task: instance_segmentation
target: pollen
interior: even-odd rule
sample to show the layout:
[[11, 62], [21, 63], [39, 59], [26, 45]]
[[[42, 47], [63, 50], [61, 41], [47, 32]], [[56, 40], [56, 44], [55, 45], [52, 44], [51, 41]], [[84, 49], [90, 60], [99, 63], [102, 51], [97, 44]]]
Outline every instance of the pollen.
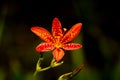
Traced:
[[55, 43], [54, 46], [56, 48], [62, 48], [62, 44], [60, 43]]
[[65, 31], [67, 31], [67, 29], [65, 28], [62, 29]]

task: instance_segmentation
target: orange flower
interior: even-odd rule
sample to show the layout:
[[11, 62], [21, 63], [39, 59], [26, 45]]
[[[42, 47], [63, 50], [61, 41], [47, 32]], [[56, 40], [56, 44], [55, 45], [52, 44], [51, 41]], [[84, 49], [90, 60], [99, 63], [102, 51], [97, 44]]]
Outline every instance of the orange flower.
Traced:
[[53, 20], [52, 27], [52, 35], [45, 29], [41, 27], [35, 26], [31, 28], [31, 31], [41, 38], [41, 39], [45, 41], [46, 42], [41, 43], [36, 47], [36, 51], [38, 52], [42, 52], [47, 51], [54, 50], [52, 54], [53, 54], [54, 59], [58, 62], [62, 59], [65, 53], [64, 53], [63, 49], [66, 50], [73, 50], [77, 49], [82, 48], [82, 45], [78, 43], [67, 43], [73, 40], [79, 33], [81, 29], [82, 25], [82, 23], [78, 23], [74, 25], [73, 26], [66, 34], [64, 34], [66, 30], [67, 29], [63, 29], [62, 31], [62, 27], [60, 22], [58, 18], [54, 18]]

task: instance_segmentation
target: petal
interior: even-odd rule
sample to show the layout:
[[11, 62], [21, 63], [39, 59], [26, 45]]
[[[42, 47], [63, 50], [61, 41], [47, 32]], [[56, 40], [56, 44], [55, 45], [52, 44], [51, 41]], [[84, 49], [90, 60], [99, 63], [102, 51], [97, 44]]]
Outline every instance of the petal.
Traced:
[[54, 49], [54, 45], [49, 43], [43, 43], [39, 44], [36, 48], [36, 51], [39, 52], [49, 51]]
[[64, 36], [61, 41], [61, 43], [65, 43], [69, 42], [75, 38], [79, 33], [81, 29], [82, 25], [82, 23], [78, 23], [74, 25]]
[[58, 18], [54, 18], [53, 20], [52, 27], [52, 32], [53, 36], [56, 41], [60, 41], [60, 39], [61, 39], [63, 35], [62, 28], [61, 24]]
[[35, 26], [36, 27], [32, 27], [31, 30], [31, 31], [41, 38], [43, 40], [49, 43], [52, 42], [53, 44], [54, 40], [50, 33], [45, 29], [41, 27]]
[[82, 45], [77, 43], [67, 43], [69, 44], [65, 44], [63, 45], [63, 49], [68, 50], [73, 50], [77, 49], [82, 48]]
[[58, 62], [62, 59], [64, 55], [64, 51], [61, 49], [55, 49], [53, 52], [54, 60], [55, 58], [56, 62]]

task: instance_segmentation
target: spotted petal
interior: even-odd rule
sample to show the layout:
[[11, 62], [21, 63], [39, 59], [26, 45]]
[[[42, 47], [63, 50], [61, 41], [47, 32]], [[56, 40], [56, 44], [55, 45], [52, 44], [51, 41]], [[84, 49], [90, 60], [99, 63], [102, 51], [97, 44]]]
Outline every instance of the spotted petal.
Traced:
[[76, 24], [66, 33], [61, 41], [61, 43], [65, 43], [69, 42], [75, 38], [75, 36], [76, 38], [79, 33], [81, 29], [82, 25], [82, 23], [78, 23]]
[[36, 51], [39, 52], [49, 51], [54, 49], [54, 45], [49, 43], [43, 43], [39, 44], [36, 48]]
[[53, 36], [56, 41], [60, 41], [60, 39], [61, 39], [63, 35], [62, 28], [61, 24], [58, 18], [54, 18], [53, 20], [52, 27], [52, 32]]
[[35, 26], [36, 27], [32, 27], [31, 30], [31, 31], [41, 38], [43, 40], [49, 43], [53, 43], [54, 41], [54, 40], [50, 33], [45, 29], [41, 27]]
[[64, 55], [64, 51], [61, 49], [55, 49], [53, 52], [54, 60], [55, 58], [56, 62], [58, 62], [62, 59]]
[[63, 45], [63, 49], [68, 50], [75, 50], [83, 47], [81, 46], [83, 45], [76, 43], [67, 43], [69, 44], [65, 44]]

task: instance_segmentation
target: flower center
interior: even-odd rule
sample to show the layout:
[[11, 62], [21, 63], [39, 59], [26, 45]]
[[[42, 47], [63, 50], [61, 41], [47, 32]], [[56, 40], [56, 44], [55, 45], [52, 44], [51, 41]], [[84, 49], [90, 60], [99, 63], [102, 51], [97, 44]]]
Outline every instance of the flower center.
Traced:
[[56, 48], [62, 48], [62, 44], [60, 43], [55, 43], [54, 46]]

